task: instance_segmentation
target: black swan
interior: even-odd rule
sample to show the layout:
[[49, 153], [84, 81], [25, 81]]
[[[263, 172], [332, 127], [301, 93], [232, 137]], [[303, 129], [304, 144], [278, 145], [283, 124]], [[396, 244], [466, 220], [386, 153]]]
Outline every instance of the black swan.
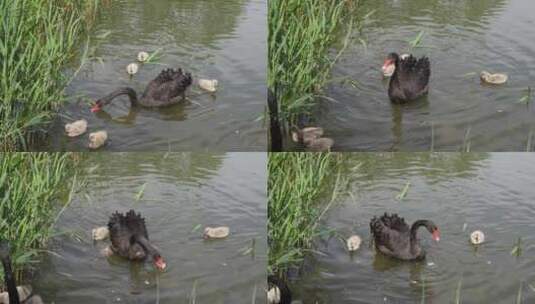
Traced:
[[111, 216], [108, 225], [110, 235], [110, 239], [112, 244], [110, 249], [116, 254], [131, 260], [143, 261], [148, 257], [151, 257], [154, 265], [158, 270], [163, 270], [166, 268], [166, 264], [159, 252], [149, 241], [144, 218], [142, 218], [140, 214], [136, 214], [134, 210], [131, 210], [124, 215], [122, 213], [116, 212]]
[[268, 304], [291, 304], [292, 299], [291, 298], [291, 293], [286, 283], [278, 277], [273, 275], [268, 275]]
[[[26, 294], [26, 298], [22, 301], [19, 297], [19, 292], [17, 289], [15, 279], [11, 268], [10, 251], [9, 244], [5, 241], [0, 241], [0, 258], [3, 266], [4, 272], [4, 280], [6, 284], [9, 299], [8, 303], [15, 304], [25, 303], [26, 304], [43, 304], [41, 297], [37, 295], [32, 295], [31, 290]], [[2, 298], [0, 300], [3, 304]]]
[[425, 252], [420, 246], [416, 235], [419, 227], [425, 226], [432, 235], [433, 239], [438, 242], [440, 239], [440, 232], [438, 228], [432, 221], [426, 220], [418, 220], [414, 222], [410, 228], [405, 222], [405, 220], [396, 214], [389, 215], [386, 213], [379, 218], [375, 217], [371, 220], [370, 225], [371, 230], [377, 250], [386, 255], [402, 260], [412, 260], [423, 259], [425, 256]]
[[173, 105], [182, 101], [185, 97], [185, 91], [192, 83], [192, 78], [190, 73], [183, 73], [182, 68], [177, 70], [169, 69], [162, 70], [156, 78], [149, 83], [140, 99], [138, 99], [135, 90], [129, 87], [120, 88], [96, 101], [91, 110], [91, 112], [98, 112], [106, 105], [112, 102], [113, 99], [121, 95], [128, 95], [131, 105], [131, 106], [154, 107], [164, 107]]
[[385, 60], [383, 66], [383, 71], [388, 70], [391, 65], [395, 66], [394, 71], [389, 83], [388, 94], [391, 101], [397, 103], [402, 103], [416, 99], [428, 93], [428, 87], [430, 75], [430, 63], [428, 57], [423, 57], [419, 59], [416, 58], [411, 55], [402, 59], [397, 53], [390, 53]]

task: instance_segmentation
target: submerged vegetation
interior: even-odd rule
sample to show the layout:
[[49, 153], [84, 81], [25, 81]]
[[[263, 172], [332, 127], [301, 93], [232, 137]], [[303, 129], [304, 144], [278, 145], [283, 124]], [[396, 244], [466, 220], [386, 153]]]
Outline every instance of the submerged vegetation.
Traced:
[[314, 103], [315, 98], [329, 77], [329, 72], [335, 61], [329, 53], [329, 49], [337, 38], [336, 34], [342, 24], [351, 23], [349, 12], [358, 5], [358, 1], [291, 0], [274, 0], [269, 2], [269, 12], [268, 21], [269, 31], [268, 44], [269, 59], [268, 86], [275, 91], [278, 102], [279, 119], [285, 124], [294, 125], [300, 115], [310, 112], [311, 107]]
[[2, 151], [25, 149], [31, 141], [52, 118], [55, 110], [63, 101], [63, 90], [68, 81], [64, 73], [65, 67], [73, 57], [80, 36], [94, 20], [99, 0], [68, 1], [64, 0], [43, 1], [35, 0], [8, 0], [0, 2], [0, 147]]
[[64, 153], [0, 153], [0, 239], [8, 240], [12, 250], [12, 258], [17, 279], [20, 283], [22, 274], [35, 259], [40, 250], [46, 247], [47, 242], [53, 233], [53, 226], [61, 210], [54, 200], [65, 191], [72, 189], [75, 179], [70, 179], [75, 172], [70, 169], [77, 158], [76, 154]]
[[310, 249], [313, 238], [320, 233], [318, 224], [323, 215], [327, 211], [342, 187], [340, 167], [343, 155], [330, 153], [271, 153], [268, 162], [268, 228], [269, 262], [270, 272], [284, 273], [287, 268], [300, 262], [306, 250]]

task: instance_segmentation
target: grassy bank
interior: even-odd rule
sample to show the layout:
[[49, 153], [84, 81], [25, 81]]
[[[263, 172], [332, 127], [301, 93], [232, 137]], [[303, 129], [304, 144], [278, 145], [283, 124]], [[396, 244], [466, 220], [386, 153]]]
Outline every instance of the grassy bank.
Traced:
[[30, 140], [40, 131], [53, 116], [55, 110], [63, 101], [63, 89], [68, 81], [63, 73], [65, 66], [73, 58], [80, 36], [93, 21], [99, 0], [82, 0], [78, 1], [58, 0], [45, 1], [37, 0], [5, 0], [0, 2], [0, 144], [0, 151], [9, 151], [25, 149]]
[[301, 261], [305, 253], [311, 246], [313, 238], [319, 233], [318, 223], [323, 215], [328, 209], [343, 186], [340, 173], [342, 155], [333, 153], [270, 153], [268, 164], [268, 194], [269, 200], [268, 213], [269, 266], [271, 271], [283, 273], [290, 265], [295, 265]]
[[[60, 209], [56, 202], [56, 198], [65, 191], [69, 191], [73, 184], [73, 166], [76, 161], [76, 154], [62, 153], [0, 153], [0, 239], [7, 239], [10, 243], [12, 251], [12, 259], [15, 264], [16, 277], [20, 280], [24, 270], [27, 270], [36, 257], [39, 251], [45, 247], [53, 232], [52, 228]], [[3, 275], [3, 270], [0, 274], [1, 279]]]
[[329, 77], [329, 73], [334, 61], [329, 52], [329, 48], [338, 37], [337, 33], [343, 24], [351, 28], [351, 13], [358, 4], [357, 0], [336, 1], [314, 0], [271, 0], [269, 4], [269, 17], [268, 22], [269, 30], [268, 45], [269, 59], [268, 86], [276, 89], [280, 118], [283, 125], [295, 125], [300, 114], [309, 113], [314, 104], [315, 96], [320, 93], [321, 89]]

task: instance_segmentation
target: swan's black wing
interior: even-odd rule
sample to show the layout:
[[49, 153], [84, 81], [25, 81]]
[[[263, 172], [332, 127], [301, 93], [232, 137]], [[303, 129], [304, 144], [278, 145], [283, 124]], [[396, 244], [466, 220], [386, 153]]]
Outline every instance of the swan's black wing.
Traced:
[[145, 223], [145, 219], [141, 217], [141, 214], [139, 213], [136, 214], [134, 210], [130, 210], [126, 215], [126, 225], [131, 234], [139, 236], [142, 236], [148, 239], [148, 233], [146, 229]]
[[150, 99], [151, 106], [159, 106], [179, 102], [188, 86], [192, 84], [192, 78], [190, 73], [184, 73], [180, 68], [176, 70], [170, 69], [164, 70], [153, 80], [149, 83], [144, 93], [143, 98]]
[[389, 215], [386, 213], [379, 218], [375, 217], [371, 220], [370, 224], [371, 232], [374, 237], [376, 247], [382, 252], [386, 254], [393, 255], [397, 252], [406, 251], [410, 244], [409, 239], [409, 227], [405, 222], [403, 218], [401, 218], [396, 214]]
[[110, 233], [110, 238], [112, 245], [112, 250], [116, 253], [122, 256], [127, 256], [130, 245], [130, 240], [133, 234], [127, 229], [126, 218], [122, 213], [116, 212], [110, 217], [108, 224], [108, 228]]
[[398, 68], [400, 69], [397, 74], [398, 80], [402, 87], [406, 96], [411, 99], [418, 97], [423, 94], [427, 93], [430, 74], [430, 63], [428, 57], [423, 57], [418, 59], [410, 55], [408, 58], [400, 60]]

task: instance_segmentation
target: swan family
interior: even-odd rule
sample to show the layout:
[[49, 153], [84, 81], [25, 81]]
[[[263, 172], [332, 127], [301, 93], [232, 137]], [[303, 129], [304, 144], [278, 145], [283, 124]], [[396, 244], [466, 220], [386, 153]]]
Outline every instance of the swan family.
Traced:
[[139, 99], [135, 90], [129, 87], [120, 88], [101, 98], [95, 102], [91, 109], [91, 112], [97, 112], [101, 111], [103, 107], [111, 103], [117, 97], [123, 95], [128, 96], [130, 103], [132, 107], [139, 107], [156, 108], [165, 107], [177, 104], [184, 100], [186, 90], [192, 83], [192, 77], [190, 73], [186, 73], [180, 69], [166, 69], [160, 72], [158, 76], [148, 84], [144, 92]]
[[[433, 221], [429, 220], [418, 220], [409, 226], [404, 219], [395, 214], [384, 213], [384, 215], [377, 217], [373, 217], [370, 222], [370, 228], [375, 247], [377, 251], [386, 256], [396, 259], [406, 261], [415, 261], [425, 259], [425, 251], [420, 245], [417, 236], [417, 232], [421, 227], [425, 227], [427, 231], [431, 234], [433, 239], [438, 242], [440, 239], [440, 231]], [[271, 274], [268, 278], [268, 304], [291, 304], [291, 292], [288, 286], [284, 280]], [[358, 250], [361, 240], [359, 236], [353, 235], [347, 241], [347, 249], [350, 251]]]
[[380, 217], [373, 217], [370, 223], [370, 228], [374, 241], [376, 249], [383, 254], [401, 260], [417, 260], [425, 258], [425, 252], [418, 243], [417, 232], [420, 227], [425, 227], [429, 233], [431, 233], [433, 239], [438, 242], [440, 239], [440, 231], [436, 225], [430, 220], [417, 220], [410, 226], [406, 223], [404, 219], [395, 214], [390, 215], [386, 213]]

